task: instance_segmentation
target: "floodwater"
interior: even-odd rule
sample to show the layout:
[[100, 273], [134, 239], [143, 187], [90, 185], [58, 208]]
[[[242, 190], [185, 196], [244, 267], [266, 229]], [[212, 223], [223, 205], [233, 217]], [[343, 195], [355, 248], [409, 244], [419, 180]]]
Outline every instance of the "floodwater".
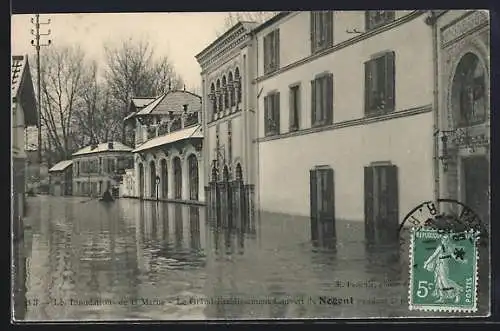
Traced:
[[[364, 244], [356, 240], [338, 240], [334, 249], [329, 241], [312, 242], [309, 218], [261, 213], [238, 229], [220, 229], [206, 215], [205, 207], [121, 199], [110, 205], [82, 197], [61, 197], [40, 196], [28, 199], [29, 209], [27, 222], [30, 226], [26, 233], [26, 320], [175, 320], [224, 319], [394, 317], [402, 316], [447, 316], [446, 313], [408, 312], [408, 252], [400, 247], [365, 248]], [[489, 310], [487, 300], [480, 300], [482, 315]]]

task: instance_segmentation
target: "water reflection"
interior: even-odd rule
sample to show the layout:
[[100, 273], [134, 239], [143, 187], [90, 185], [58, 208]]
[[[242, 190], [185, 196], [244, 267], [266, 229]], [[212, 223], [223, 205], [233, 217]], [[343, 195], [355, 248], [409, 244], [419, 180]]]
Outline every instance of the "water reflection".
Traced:
[[[36, 217], [31, 221], [33, 234], [27, 260], [27, 298], [46, 298], [45, 304], [28, 307], [27, 318], [31, 320], [46, 319], [207, 319], [326, 317], [375, 317], [418, 314], [409, 312], [406, 306], [408, 273], [406, 256], [398, 248], [381, 245], [369, 247], [347, 236], [341, 237], [341, 226], [337, 223], [338, 239], [333, 241], [331, 222], [321, 224], [313, 242], [309, 218], [286, 216], [261, 212], [256, 215], [229, 222], [223, 227], [202, 207], [131, 200], [118, 200], [112, 204], [105, 205], [95, 201], [83, 203], [77, 198], [36, 197], [30, 200], [32, 213]], [[324, 305], [308, 302], [309, 297], [317, 301], [320, 296], [353, 298], [355, 304], [335, 305]], [[158, 298], [164, 300], [164, 304], [117, 304], [119, 300], [135, 298], [151, 300]], [[375, 287], [346, 287], [346, 282], [391, 282], [392, 286]], [[388, 297], [404, 299], [398, 303], [360, 304], [359, 300]], [[109, 300], [109, 305], [78, 304], [78, 300]], [[353, 225], [348, 228], [352, 236], [359, 230]], [[179, 304], [180, 300], [197, 299], [190, 304]]]

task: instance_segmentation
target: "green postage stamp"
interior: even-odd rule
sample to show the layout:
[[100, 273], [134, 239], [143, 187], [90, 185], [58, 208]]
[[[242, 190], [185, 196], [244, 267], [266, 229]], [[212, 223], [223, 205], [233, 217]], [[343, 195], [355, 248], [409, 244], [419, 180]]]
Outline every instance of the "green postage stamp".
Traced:
[[409, 310], [463, 312], [475, 312], [477, 308], [477, 266], [478, 254], [476, 244], [476, 233], [470, 231], [458, 233], [442, 233], [436, 229], [414, 228], [411, 234], [410, 258]]

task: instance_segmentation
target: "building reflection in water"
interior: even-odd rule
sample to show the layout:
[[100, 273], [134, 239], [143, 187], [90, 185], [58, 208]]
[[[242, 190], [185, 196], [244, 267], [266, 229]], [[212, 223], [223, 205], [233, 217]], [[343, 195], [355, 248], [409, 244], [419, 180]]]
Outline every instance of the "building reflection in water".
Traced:
[[[357, 298], [407, 296], [407, 286], [374, 288], [339, 288], [336, 281], [396, 281], [406, 274], [395, 260], [399, 256], [386, 247], [373, 248], [366, 251], [363, 242], [337, 242], [334, 249], [330, 240], [331, 229], [327, 225], [318, 231], [316, 242], [311, 243], [310, 223], [307, 217], [293, 217], [262, 212], [255, 217], [244, 218], [241, 222], [228, 222], [231, 226], [217, 226], [217, 220], [206, 217], [206, 208], [185, 205], [121, 199], [107, 206], [96, 201], [84, 203], [72, 198], [62, 200], [48, 197], [37, 197], [41, 202], [36, 213], [41, 219], [34, 222], [31, 252], [28, 256], [28, 296], [55, 300], [76, 298], [84, 300], [94, 299], [149, 298], [234, 298], [242, 300], [267, 298], [279, 300], [315, 297], [322, 295]], [[408, 314], [407, 308], [400, 305], [337, 305], [326, 305], [263, 303], [214, 303], [210, 304], [186, 305], [169, 304], [152, 306], [103, 305], [99, 306], [80, 305], [60, 307], [53, 305], [42, 305], [28, 310], [28, 319], [144, 319], [217, 318], [221, 319], [242, 318], [281, 318], [386, 316], [397, 313]]]

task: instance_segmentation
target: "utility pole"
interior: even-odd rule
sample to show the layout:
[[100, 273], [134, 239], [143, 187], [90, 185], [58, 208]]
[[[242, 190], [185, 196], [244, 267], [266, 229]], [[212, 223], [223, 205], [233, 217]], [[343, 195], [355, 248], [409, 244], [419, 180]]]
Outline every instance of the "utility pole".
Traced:
[[42, 142], [41, 119], [41, 91], [40, 56], [40, 46], [48, 46], [51, 44], [51, 40], [48, 40], [46, 44], [41, 44], [40, 41], [41, 36], [47, 36], [51, 33], [50, 29], [45, 33], [40, 33], [40, 25], [46, 25], [50, 24], [50, 18], [45, 22], [40, 22], [39, 18], [40, 14], [36, 14], [35, 18], [31, 18], [31, 23], [35, 25], [35, 29], [31, 29], [31, 33], [35, 36], [35, 40], [31, 40], [32, 47], [33, 45], [36, 49], [37, 81], [38, 105], [38, 159], [41, 166], [42, 160]]

